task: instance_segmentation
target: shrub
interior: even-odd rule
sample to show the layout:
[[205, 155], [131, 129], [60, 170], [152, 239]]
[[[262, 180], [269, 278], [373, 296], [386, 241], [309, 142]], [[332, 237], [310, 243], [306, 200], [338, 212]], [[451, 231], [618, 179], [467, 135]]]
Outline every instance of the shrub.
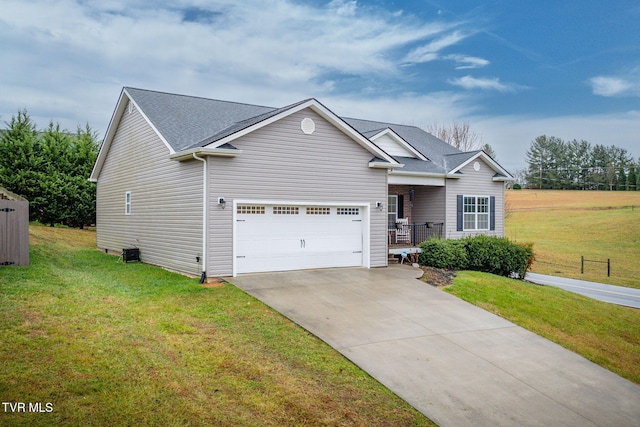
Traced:
[[520, 190], [522, 189], [521, 185], [516, 183], [516, 184], [513, 185], [512, 189], [515, 190]]
[[468, 269], [490, 273], [510, 277], [513, 273], [517, 273], [519, 277], [523, 277], [529, 266], [529, 251], [525, 248], [509, 241], [507, 238], [492, 237], [483, 235], [479, 235], [474, 237], [464, 239], [466, 249], [469, 261]]
[[421, 264], [432, 267], [459, 270], [466, 269], [491, 273], [508, 277], [515, 274], [520, 278], [524, 278], [534, 259], [533, 244], [529, 243], [521, 244], [514, 243], [505, 238], [478, 235], [460, 240], [446, 240], [434, 239], [423, 242], [420, 246], [422, 250], [420, 257]]
[[439, 268], [457, 270], [467, 269], [467, 260], [468, 262], [467, 252], [463, 241], [455, 240], [431, 239], [420, 244], [421, 252], [419, 256], [420, 263], [423, 265]]

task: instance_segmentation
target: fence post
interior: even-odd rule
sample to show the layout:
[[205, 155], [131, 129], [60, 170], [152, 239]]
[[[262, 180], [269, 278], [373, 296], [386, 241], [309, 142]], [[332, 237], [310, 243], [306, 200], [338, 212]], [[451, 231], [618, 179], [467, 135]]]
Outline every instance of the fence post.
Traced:
[[581, 256], [581, 274], [584, 274], [584, 256]]
[[607, 262], [607, 274], [609, 278], [610, 276], [610, 259], [608, 259]]
[[417, 232], [416, 225], [415, 221], [412, 225], [412, 235], [413, 233], [412, 239], [413, 237], [412, 244], [415, 245], [416, 245], [417, 239]]

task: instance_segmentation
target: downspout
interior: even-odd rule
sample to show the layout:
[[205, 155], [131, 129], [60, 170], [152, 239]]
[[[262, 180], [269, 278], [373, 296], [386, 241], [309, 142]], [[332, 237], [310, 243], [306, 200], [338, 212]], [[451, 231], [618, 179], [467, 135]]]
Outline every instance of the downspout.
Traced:
[[206, 158], [198, 157], [197, 153], [192, 153], [193, 158], [203, 162], [203, 193], [202, 198], [203, 202], [202, 215], [202, 269], [199, 283], [201, 284], [206, 281], [207, 252], [207, 234], [208, 190], [208, 170]]

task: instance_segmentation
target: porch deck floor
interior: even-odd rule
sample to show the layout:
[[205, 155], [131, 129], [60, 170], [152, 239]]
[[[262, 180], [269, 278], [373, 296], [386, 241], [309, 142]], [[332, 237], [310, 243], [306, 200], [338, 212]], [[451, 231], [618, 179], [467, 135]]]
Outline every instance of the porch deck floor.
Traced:
[[395, 245], [389, 245], [389, 254], [394, 255], [401, 255], [404, 251], [408, 254], [413, 253], [421, 253], [421, 249], [420, 248], [415, 246], [398, 244], [393, 244]]

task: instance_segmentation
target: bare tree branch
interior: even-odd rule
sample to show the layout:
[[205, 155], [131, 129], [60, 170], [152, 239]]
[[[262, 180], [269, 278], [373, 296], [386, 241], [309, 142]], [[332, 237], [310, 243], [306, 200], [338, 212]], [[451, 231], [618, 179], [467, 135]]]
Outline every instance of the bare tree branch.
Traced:
[[482, 140], [480, 135], [472, 131], [468, 122], [453, 122], [448, 125], [440, 125], [436, 123], [428, 126], [426, 130], [433, 135], [462, 151], [472, 151], [481, 149]]

